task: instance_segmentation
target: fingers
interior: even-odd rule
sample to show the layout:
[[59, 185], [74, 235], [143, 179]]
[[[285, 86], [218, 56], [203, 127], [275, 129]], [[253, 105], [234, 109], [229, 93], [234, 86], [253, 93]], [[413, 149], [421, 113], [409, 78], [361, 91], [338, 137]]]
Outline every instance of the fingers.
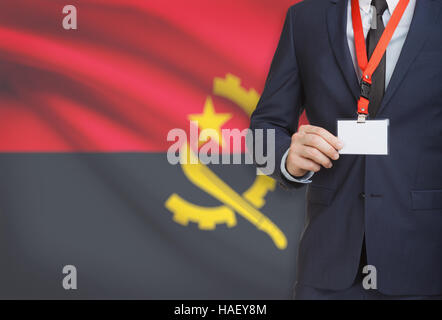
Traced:
[[301, 157], [300, 156], [297, 160], [297, 163], [299, 167], [300, 168], [307, 171], [319, 172], [321, 169], [320, 165], [309, 159]]
[[322, 153], [331, 159], [336, 160], [339, 158], [339, 154], [337, 150], [325, 140], [320, 136], [315, 134], [306, 134], [303, 138], [303, 142], [305, 146], [308, 146], [314, 148]]
[[308, 171], [317, 172], [321, 170], [321, 166], [325, 168], [330, 168], [333, 166], [332, 161], [339, 159], [339, 151], [343, 146], [342, 142], [336, 137], [325, 129], [319, 127], [308, 125], [304, 125], [292, 137], [292, 142], [286, 164], [287, 168], [292, 175], [297, 176], [301, 176]]
[[300, 131], [304, 133], [310, 134], [314, 134], [319, 136], [323, 139], [335, 149], [338, 150], [342, 149], [343, 145], [343, 143], [335, 136], [325, 129], [323, 128], [311, 125], [305, 125], [300, 127]]
[[316, 163], [312, 160], [305, 158], [298, 154], [294, 152], [288, 155], [290, 156], [287, 158], [286, 167], [289, 173], [293, 176], [297, 177], [301, 177], [305, 175], [308, 171], [318, 172], [321, 168], [319, 164]]
[[301, 127], [299, 131], [300, 135], [300, 138], [303, 142], [306, 145], [317, 149], [331, 159], [335, 160], [339, 159], [339, 151], [343, 146], [342, 142], [336, 137], [326, 130], [322, 128], [310, 125], [306, 125]]
[[331, 168], [332, 166], [332, 162], [329, 157], [328, 157], [316, 148], [306, 146], [300, 150], [300, 156], [304, 158], [312, 160], [316, 163], [321, 165], [326, 168]]

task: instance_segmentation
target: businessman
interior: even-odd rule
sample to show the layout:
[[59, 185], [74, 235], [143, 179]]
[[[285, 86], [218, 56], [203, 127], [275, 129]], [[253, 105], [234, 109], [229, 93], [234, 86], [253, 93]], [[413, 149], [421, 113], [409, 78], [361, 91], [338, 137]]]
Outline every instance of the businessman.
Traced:
[[[294, 299], [442, 299], [442, 4], [440, 0], [305, 0], [289, 9], [261, 99], [251, 119], [251, 129], [273, 129], [276, 133], [276, 160], [279, 165], [272, 176], [287, 188], [297, 188], [307, 185], [306, 200], [306, 224], [299, 245], [297, 275], [294, 291]], [[337, 126], [341, 119], [354, 120], [354, 130], [365, 124], [388, 119], [388, 136], [379, 139], [376, 131], [370, 132], [374, 146], [388, 144], [388, 154], [342, 154], [346, 142], [338, 137]], [[365, 265], [374, 266], [376, 273], [376, 283], [367, 289], [363, 273]], [[298, 119], [304, 109], [310, 124], [298, 128]]]

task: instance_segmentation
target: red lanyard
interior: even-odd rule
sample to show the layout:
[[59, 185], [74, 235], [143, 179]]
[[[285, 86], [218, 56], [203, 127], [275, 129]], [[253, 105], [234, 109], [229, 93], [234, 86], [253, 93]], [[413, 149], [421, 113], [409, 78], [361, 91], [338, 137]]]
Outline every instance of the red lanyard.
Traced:
[[369, 61], [367, 57], [366, 45], [363, 32], [362, 22], [359, 5], [359, 0], [351, 0], [352, 19], [354, 34], [356, 54], [359, 67], [363, 72], [361, 83], [361, 92], [358, 104], [358, 115], [368, 116], [369, 93], [372, 82], [372, 76], [378, 66], [397, 27], [408, 5], [409, 0], [400, 0], [383, 33]]

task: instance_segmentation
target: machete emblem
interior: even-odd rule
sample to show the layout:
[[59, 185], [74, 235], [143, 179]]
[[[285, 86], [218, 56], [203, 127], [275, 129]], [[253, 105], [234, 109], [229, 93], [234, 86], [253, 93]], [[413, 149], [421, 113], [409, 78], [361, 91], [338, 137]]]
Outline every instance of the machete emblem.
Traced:
[[[236, 226], [237, 222], [235, 212], [269, 235], [278, 249], [283, 250], [287, 247], [287, 240], [284, 234], [269, 218], [259, 211], [265, 204], [265, 198], [269, 192], [274, 191], [276, 186], [276, 181], [266, 175], [258, 175], [252, 185], [243, 193], [239, 194], [205, 165], [200, 162], [190, 147], [187, 145], [182, 148], [181, 156], [188, 161], [182, 161], [181, 167], [188, 180], [203, 191], [222, 203], [222, 205], [215, 207], [204, 207], [188, 202], [177, 194], [172, 194], [165, 203], [166, 208], [171, 211], [175, 222], [185, 226], [190, 222], [197, 223], [200, 230], [214, 230], [217, 225], [224, 224], [230, 228]], [[247, 90], [241, 86], [240, 79], [229, 74], [224, 78], [215, 78], [213, 91], [214, 95], [225, 98], [235, 103], [250, 117], [259, 100], [259, 94], [253, 89]], [[209, 97], [205, 104], [212, 108], [212, 102]]]

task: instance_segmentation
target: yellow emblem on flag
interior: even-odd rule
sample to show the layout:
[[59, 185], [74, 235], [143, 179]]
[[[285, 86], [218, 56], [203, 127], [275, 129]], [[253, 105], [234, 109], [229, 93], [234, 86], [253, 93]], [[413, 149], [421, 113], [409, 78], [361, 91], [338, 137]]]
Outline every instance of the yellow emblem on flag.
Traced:
[[[177, 194], [172, 194], [165, 203], [166, 208], [172, 212], [174, 221], [185, 226], [190, 222], [197, 223], [200, 230], [214, 230], [218, 224], [225, 224], [229, 227], [233, 227], [237, 224], [235, 212], [269, 235], [278, 249], [283, 250], [287, 247], [287, 240], [284, 234], [269, 218], [259, 211], [265, 204], [265, 198], [270, 191], [275, 191], [276, 181], [267, 176], [258, 175], [252, 185], [242, 194], [238, 193], [206, 166], [200, 162], [189, 146], [184, 146], [181, 157], [188, 161], [181, 161], [181, 167], [188, 180], [205, 192], [224, 204], [217, 207], [204, 207], [196, 205], [183, 199]], [[247, 90], [241, 86], [241, 79], [229, 74], [224, 78], [214, 78], [214, 95], [226, 98], [240, 107], [250, 117], [258, 102], [260, 95], [253, 89]], [[188, 119], [197, 121], [201, 129], [211, 128], [218, 132], [223, 124], [230, 119], [231, 114], [215, 114], [212, 98], [208, 97], [202, 114], [190, 115]], [[223, 141], [217, 141], [221, 145]]]

